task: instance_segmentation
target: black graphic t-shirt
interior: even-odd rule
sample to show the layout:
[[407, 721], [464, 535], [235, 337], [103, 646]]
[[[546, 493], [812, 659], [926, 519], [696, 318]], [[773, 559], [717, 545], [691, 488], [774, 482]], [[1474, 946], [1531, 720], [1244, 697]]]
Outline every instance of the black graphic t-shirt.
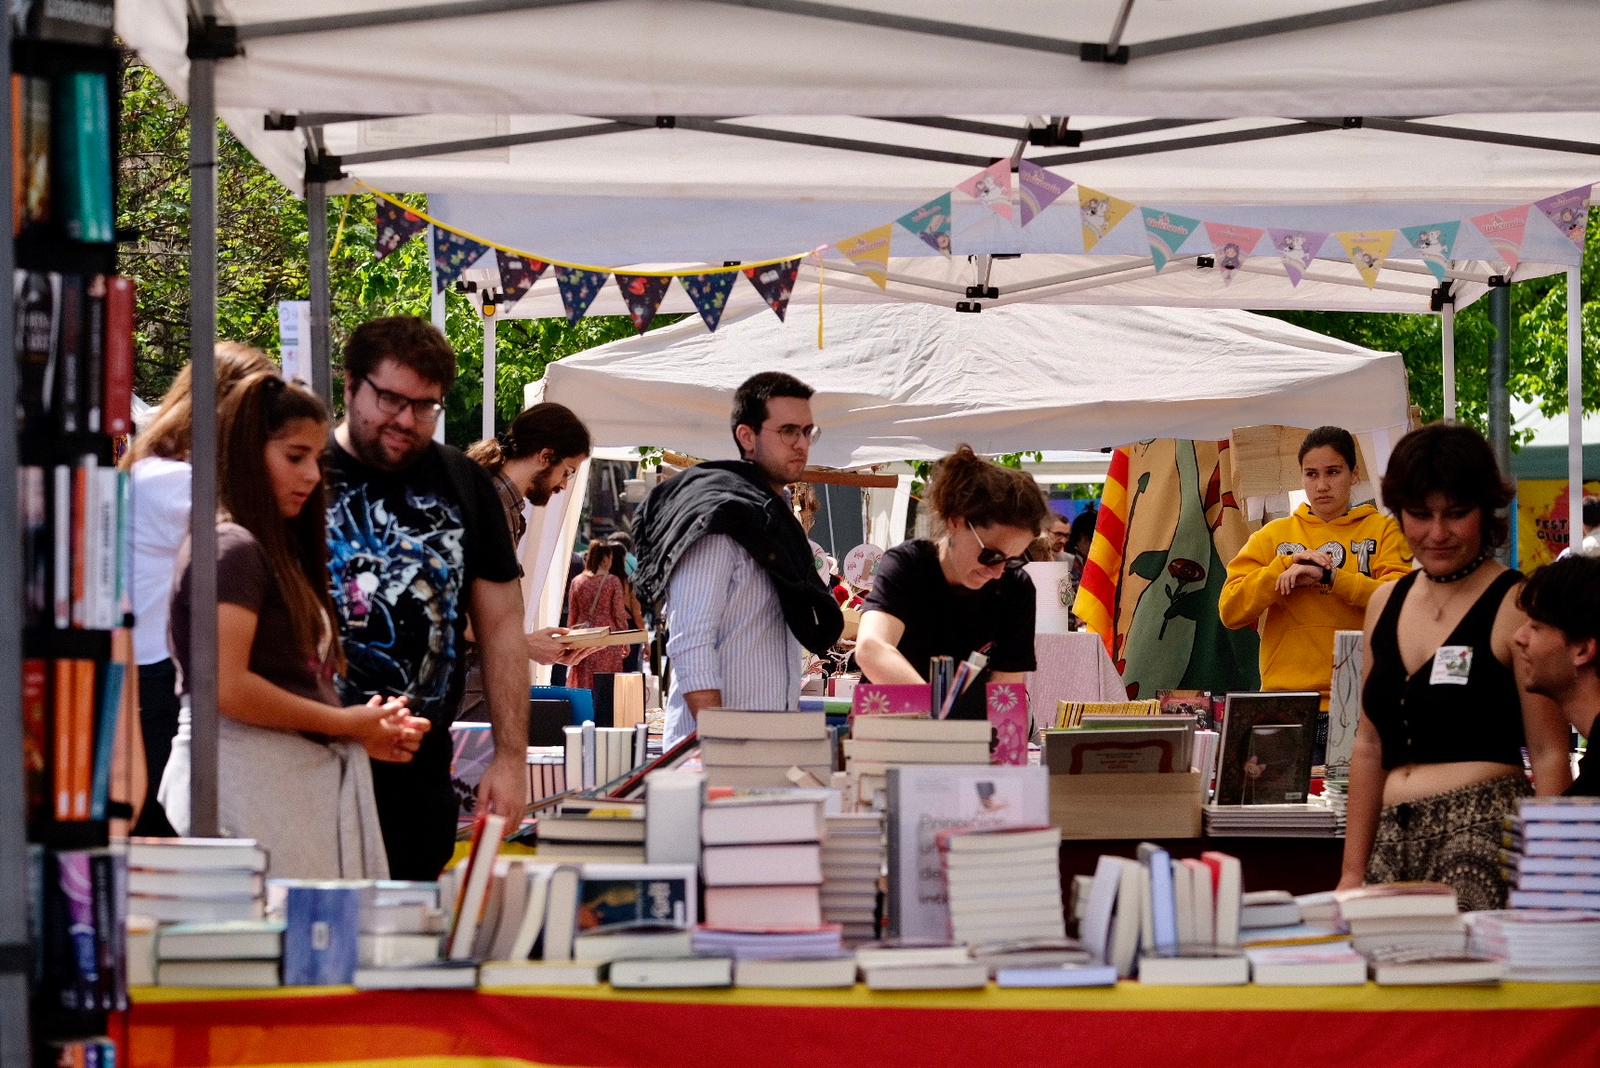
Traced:
[[416, 464], [402, 472], [380, 471], [361, 462], [333, 441], [327, 457], [329, 569], [332, 595], [348, 667], [339, 684], [345, 704], [363, 703], [374, 694], [410, 696], [413, 712], [434, 722], [428, 741], [446, 738], [459, 701], [464, 677], [464, 638], [471, 585], [476, 578], [498, 583], [518, 579], [519, 569], [491, 482], [482, 470], [448, 446], [433, 444]]

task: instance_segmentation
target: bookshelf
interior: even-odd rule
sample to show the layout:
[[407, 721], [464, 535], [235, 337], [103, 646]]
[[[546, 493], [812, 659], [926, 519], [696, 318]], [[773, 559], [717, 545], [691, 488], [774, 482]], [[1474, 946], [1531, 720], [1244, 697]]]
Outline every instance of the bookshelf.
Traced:
[[131, 284], [115, 277], [117, 252], [115, 225], [117, 118], [122, 59], [110, 36], [111, 2], [96, 0], [70, 8], [71, 24], [36, 4], [21, 30], [6, 17], [0, 57], [7, 89], [4, 218], [14, 239], [0, 244], [10, 283], [0, 297], [0, 337], [12, 339], [12, 359], [0, 361], [0, 395], [16, 414], [0, 438], [0, 540], [19, 547], [0, 568], [0, 752], [14, 755], [0, 774], [0, 895], [28, 907], [0, 910], [0, 1064], [45, 1064], [108, 1044], [114, 1014], [126, 1009], [122, 930], [125, 870], [110, 845], [112, 774], [118, 727], [137, 729], [126, 696], [127, 666], [113, 656], [115, 631], [125, 625], [127, 480], [115, 468], [113, 432], [125, 433], [131, 392], [133, 297]]

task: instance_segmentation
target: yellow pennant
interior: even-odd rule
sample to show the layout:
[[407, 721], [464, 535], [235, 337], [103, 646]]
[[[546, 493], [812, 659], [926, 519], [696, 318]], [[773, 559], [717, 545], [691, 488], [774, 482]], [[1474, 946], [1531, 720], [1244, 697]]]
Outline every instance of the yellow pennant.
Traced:
[[1101, 240], [1115, 228], [1135, 208], [1134, 204], [1079, 184], [1078, 194], [1085, 252], [1091, 252]]
[[1388, 257], [1397, 235], [1395, 230], [1341, 232], [1334, 234], [1343, 246], [1351, 262], [1357, 269], [1369, 289], [1374, 287], [1378, 279], [1382, 262]]
[[835, 248], [854, 263], [864, 268], [867, 276], [881, 289], [886, 289], [888, 263], [890, 254], [893, 224], [886, 224], [876, 228], [837, 242]]

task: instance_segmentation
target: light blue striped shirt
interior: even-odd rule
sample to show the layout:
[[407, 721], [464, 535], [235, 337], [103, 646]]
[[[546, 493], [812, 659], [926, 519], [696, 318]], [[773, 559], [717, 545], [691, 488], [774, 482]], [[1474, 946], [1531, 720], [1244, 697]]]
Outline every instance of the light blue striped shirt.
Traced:
[[669, 630], [667, 653], [672, 665], [672, 682], [667, 703], [666, 746], [670, 746], [696, 729], [683, 694], [704, 690], [719, 690], [723, 707], [746, 710], [796, 710], [802, 681], [803, 649], [786, 624], [777, 592], [766, 573], [736, 541], [725, 535], [705, 535], [682, 556], [669, 581], [664, 612]]

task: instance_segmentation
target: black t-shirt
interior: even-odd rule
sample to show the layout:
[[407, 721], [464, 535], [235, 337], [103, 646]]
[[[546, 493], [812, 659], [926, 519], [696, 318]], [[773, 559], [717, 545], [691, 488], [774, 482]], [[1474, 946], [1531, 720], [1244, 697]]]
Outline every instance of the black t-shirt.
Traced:
[[952, 710], [951, 718], [983, 719], [986, 715], [986, 683], [991, 672], [1024, 672], [1034, 670], [1035, 595], [1032, 581], [1024, 571], [1012, 571], [976, 590], [949, 585], [941, 568], [936, 544], [925, 540], [910, 540], [886, 552], [879, 562], [863, 611], [882, 611], [902, 621], [905, 630], [896, 648], [920, 674], [927, 676], [931, 656], [950, 655], [959, 663], [974, 651], [992, 642], [986, 671], [964, 693]]
[[[1580, 759], [1578, 773], [1573, 783], [1565, 793], [1569, 796], [1600, 796], [1600, 747], [1594, 739], [1592, 728], [1584, 754]], [[1600, 717], [1596, 717], [1596, 725], [1600, 725]]]
[[448, 747], [448, 723], [454, 718], [463, 686], [465, 633], [471, 585], [476, 578], [499, 583], [518, 579], [519, 570], [499, 501], [486, 473], [451, 447], [433, 444], [413, 466], [401, 472], [382, 471], [366, 465], [333, 441], [327, 457], [329, 569], [332, 595], [348, 667], [338, 684], [346, 704], [364, 703], [373, 694], [410, 696], [412, 711], [434, 723], [424, 742]]

